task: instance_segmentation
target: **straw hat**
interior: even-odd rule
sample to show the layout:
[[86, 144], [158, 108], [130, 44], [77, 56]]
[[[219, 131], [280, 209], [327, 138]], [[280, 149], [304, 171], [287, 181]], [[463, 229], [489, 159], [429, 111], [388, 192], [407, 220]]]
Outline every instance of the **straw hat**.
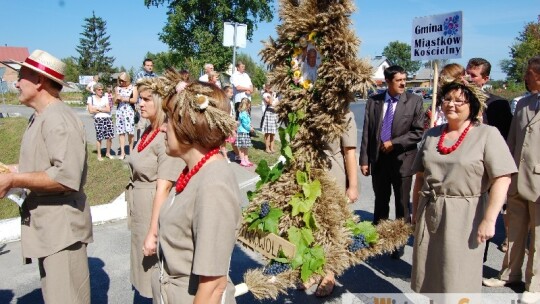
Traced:
[[[64, 81], [65, 72], [66, 68], [66, 64], [57, 58], [46, 52], [41, 50], [34, 50], [31, 54], [24, 62], [21, 62], [13, 60], [9, 60], [1, 63], [15, 63], [33, 70], [38, 73], [64, 86], [71, 86]], [[9, 65], [6, 66], [10, 67]]]

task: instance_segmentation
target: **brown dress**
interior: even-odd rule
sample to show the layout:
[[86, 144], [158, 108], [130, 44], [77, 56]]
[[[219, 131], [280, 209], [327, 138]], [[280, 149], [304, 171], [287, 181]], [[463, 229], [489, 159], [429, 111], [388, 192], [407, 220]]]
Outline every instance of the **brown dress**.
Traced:
[[[217, 160], [205, 164], [190, 180], [183, 192], [174, 196], [163, 204], [160, 212], [159, 223], [159, 247], [158, 254], [160, 261], [161, 281], [157, 270], [153, 275], [152, 286], [154, 297], [154, 303], [160, 303], [161, 296], [165, 304], [184, 303], [192, 303], [198, 288], [199, 276], [228, 276], [230, 261], [235, 244], [241, 218], [240, 206], [241, 202], [240, 191], [235, 177], [227, 162], [223, 160]], [[234, 297], [234, 286], [228, 277], [228, 285], [224, 296], [226, 304], [236, 303]]]
[[324, 151], [327, 154], [331, 161], [331, 164], [329, 170], [330, 175], [336, 179], [337, 184], [346, 190], [347, 178], [346, 174], [344, 157], [342, 148], [347, 147], [357, 147], [357, 128], [353, 113], [349, 111], [345, 116], [345, 120], [348, 121], [348, 126], [347, 130], [343, 133], [340, 139], [335, 141], [327, 146]]
[[130, 271], [131, 269], [130, 279], [132, 284], [143, 297], [152, 297], [151, 280], [151, 272], [157, 268], [157, 255], [145, 257], [142, 251], [143, 244], [149, 230], [152, 212], [153, 202], [156, 191], [157, 179], [176, 181], [181, 171], [185, 165], [181, 159], [168, 156], [165, 151], [165, 143], [164, 134], [160, 132], [148, 146], [140, 152], [137, 151], [137, 147], [140, 143], [134, 148], [129, 158], [129, 164], [131, 171], [131, 175], [130, 182], [127, 187], [126, 196], [128, 211], [128, 224], [131, 231], [131, 254], [130, 258], [131, 264]]
[[[414, 172], [424, 172], [424, 182], [419, 202], [414, 244], [411, 286], [414, 291], [424, 293], [481, 293], [482, 262], [485, 243], [478, 244], [477, 239], [478, 227], [484, 216], [484, 212], [487, 206], [487, 193], [494, 178], [517, 172], [515, 164], [504, 140], [496, 128], [482, 124], [470, 129], [460, 146], [451, 154], [441, 155], [437, 150], [437, 145], [444, 125], [429, 130], [416, 158], [413, 168]], [[445, 147], [451, 146], [455, 141], [445, 140]]]

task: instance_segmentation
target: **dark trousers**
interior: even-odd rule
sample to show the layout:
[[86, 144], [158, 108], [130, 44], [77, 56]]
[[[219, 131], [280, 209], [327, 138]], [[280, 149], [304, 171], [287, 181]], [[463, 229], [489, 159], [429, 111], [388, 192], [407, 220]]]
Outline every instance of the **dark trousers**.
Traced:
[[403, 219], [410, 224], [410, 214], [409, 209], [410, 193], [412, 182], [412, 176], [402, 177], [399, 171], [399, 164], [392, 154], [388, 155], [383, 154], [379, 156], [377, 163], [372, 172], [372, 184], [375, 197], [374, 219], [373, 222], [376, 226], [380, 220], [389, 219], [389, 207], [391, 192], [393, 188], [395, 200], [395, 207], [396, 219]]

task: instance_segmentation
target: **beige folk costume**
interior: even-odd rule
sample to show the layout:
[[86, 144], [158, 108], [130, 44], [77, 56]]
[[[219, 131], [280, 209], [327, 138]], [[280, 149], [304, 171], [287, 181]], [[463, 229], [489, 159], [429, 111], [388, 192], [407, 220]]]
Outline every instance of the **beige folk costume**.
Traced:
[[[30, 192], [23, 205], [21, 217], [22, 225], [21, 239], [23, 258], [39, 258], [45, 303], [90, 303], [90, 296], [88, 264], [85, 245], [92, 242], [92, 225], [90, 211], [83, 188], [86, 179], [87, 167], [86, 161], [87, 157], [85, 132], [81, 121], [68, 106], [61, 102], [51, 103], [40, 115], [33, 115], [22, 139], [19, 163], [19, 173], [45, 171], [51, 179], [75, 191], [59, 193], [43, 192]], [[50, 258], [59, 254], [72, 259], [71, 265], [78, 265], [72, 272], [78, 274], [78, 278], [54, 277], [46, 272], [42, 265], [63, 270], [63, 258]], [[64, 248], [75, 254], [64, 252]]]
[[185, 165], [181, 159], [168, 156], [165, 151], [165, 135], [161, 131], [152, 141], [152, 142], [139, 153], [137, 147], [142, 142], [139, 142], [133, 151], [129, 159], [129, 163], [131, 174], [130, 181], [127, 187], [126, 198], [128, 206], [128, 224], [131, 231], [131, 254], [130, 258], [131, 264], [131, 270], [130, 279], [132, 284], [142, 296], [152, 298], [151, 279], [152, 273], [157, 267], [157, 256], [144, 256], [143, 251], [141, 249], [150, 227], [154, 198], [156, 191], [156, 184], [158, 179], [166, 180], [174, 182], [178, 177], [181, 170]]
[[[517, 172], [516, 167], [502, 137], [496, 128], [481, 124], [471, 129], [457, 150], [447, 155], [441, 155], [436, 147], [445, 125], [430, 129], [425, 136], [425, 141], [420, 148], [413, 166], [414, 172], [424, 172], [424, 182], [418, 207], [413, 256], [411, 286], [414, 291], [424, 293], [481, 293], [482, 261], [485, 243], [477, 243], [478, 227], [484, 216], [484, 211], [487, 205], [487, 192], [494, 178]], [[445, 139], [444, 146], [450, 146], [455, 143]]]
[[345, 167], [345, 162], [342, 147], [357, 147], [357, 128], [353, 113], [349, 112], [345, 115], [345, 119], [348, 123], [348, 127], [345, 132], [341, 135], [340, 139], [333, 142], [325, 149], [325, 152], [328, 156], [331, 162], [329, 168], [329, 172], [332, 177], [336, 178], [337, 184], [346, 189], [347, 179]]
[[[160, 303], [160, 295], [166, 304], [181, 303], [192, 303], [196, 293], [199, 282], [199, 276], [228, 276], [230, 261], [240, 223], [240, 204], [241, 200], [237, 181], [228, 163], [222, 159], [205, 164], [200, 170], [189, 182], [183, 192], [174, 196], [163, 204], [160, 214], [159, 223], [159, 248], [158, 253], [160, 261], [161, 273], [155, 272], [152, 284], [155, 303]], [[225, 304], [236, 303], [234, 297], [234, 288], [229, 277], [227, 287], [224, 294]]]

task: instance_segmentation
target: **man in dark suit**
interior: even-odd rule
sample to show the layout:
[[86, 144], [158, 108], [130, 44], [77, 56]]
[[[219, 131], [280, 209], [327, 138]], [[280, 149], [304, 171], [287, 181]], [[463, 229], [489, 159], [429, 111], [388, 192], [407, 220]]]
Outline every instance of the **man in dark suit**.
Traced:
[[[487, 108], [483, 114], [483, 123], [496, 127], [504, 138], [507, 139], [512, 118], [512, 114], [509, 102], [503, 98], [494, 94], [488, 93], [489, 98], [486, 102]], [[490, 78], [491, 64], [486, 60], [482, 58], [473, 58], [469, 60], [466, 68], [466, 72], [470, 77], [472, 82], [477, 86], [481, 88], [488, 82]]]
[[417, 150], [417, 143], [421, 140], [423, 132], [423, 101], [419, 96], [405, 92], [406, 72], [401, 66], [390, 66], [384, 72], [385, 78], [388, 88], [384, 93], [375, 95], [368, 100], [366, 106], [360, 156], [361, 173], [366, 176], [372, 175], [372, 181], [375, 197], [374, 224], [389, 217], [389, 204], [392, 187], [394, 191], [396, 218], [402, 218], [410, 222], [409, 206], [412, 177], [411, 169]]

